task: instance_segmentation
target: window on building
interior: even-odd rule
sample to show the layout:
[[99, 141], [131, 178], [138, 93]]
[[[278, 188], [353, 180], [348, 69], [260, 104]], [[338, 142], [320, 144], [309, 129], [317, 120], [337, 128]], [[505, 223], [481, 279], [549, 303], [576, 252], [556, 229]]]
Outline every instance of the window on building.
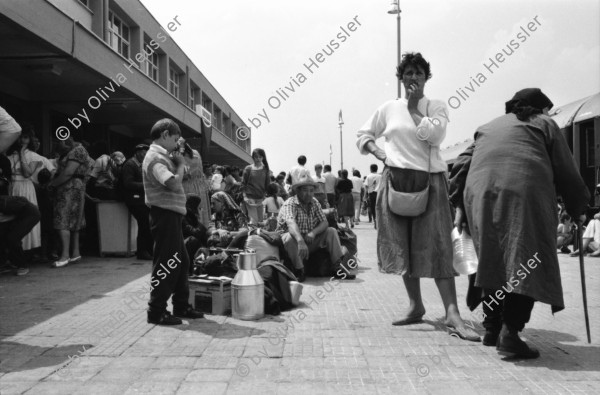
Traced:
[[231, 139], [233, 139], [233, 136], [231, 119], [224, 113], [223, 116], [223, 131], [225, 135]]
[[219, 131], [223, 131], [222, 124], [222, 112], [219, 107], [218, 108], [215, 104], [213, 107], [213, 126], [215, 126]]
[[159, 79], [159, 55], [155, 51], [151, 51], [148, 44], [145, 44], [146, 49], [146, 53], [153, 53], [149, 56], [146, 56], [144, 62], [143, 69], [146, 74], [153, 80], [158, 83]]
[[179, 97], [180, 75], [177, 70], [173, 67], [169, 67], [169, 72], [168, 89], [171, 94], [177, 98], [179, 98]]
[[190, 90], [189, 105], [191, 109], [195, 111], [197, 103], [198, 104], [200, 104], [200, 90], [191, 80], [190, 82]]
[[108, 30], [108, 43], [113, 49], [124, 57], [129, 59], [130, 55], [130, 28], [117, 16], [111, 11], [109, 11]]

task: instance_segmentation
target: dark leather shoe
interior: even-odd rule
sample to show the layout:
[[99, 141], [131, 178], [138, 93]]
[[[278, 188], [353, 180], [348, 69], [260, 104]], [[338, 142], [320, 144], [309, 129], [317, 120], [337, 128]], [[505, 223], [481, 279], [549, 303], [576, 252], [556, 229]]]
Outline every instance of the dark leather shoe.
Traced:
[[343, 269], [341, 268], [338, 270], [337, 270], [333, 276], [334, 278], [344, 280], [352, 280], [356, 279], [356, 275], [348, 273]]
[[191, 307], [191, 306], [184, 310], [175, 310], [174, 308], [174, 316], [179, 317], [185, 318], [196, 319], [203, 318], [204, 314], [202, 312], [195, 310]]
[[161, 318], [157, 319], [148, 315], [147, 322], [151, 324], [167, 326], [170, 325], [178, 325], [182, 324], [182, 320], [173, 316], [168, 312], [164, 312], [160, 317]]
[[533, 359], [537, 358], [541, 355], [538, 350], [529, 346], [522, 340], [518, 337], [518, 332], [514, 330], [510, 330], [504, 325], [499, 335], [497, 347], [498, 352], [504, 355], [513, 356], [514, 358], [527, 359]]
[[486, 332], [483, 338], [483, 345], [486, 346], [496, 346], [499, 337], [500, 331], [496, 330], [486, 330]]
[[305, 271], [302, 267], [302, 269], [296, 269], [294, 273], [298, 280], [298, 282], [303, 283], [306, 279]]

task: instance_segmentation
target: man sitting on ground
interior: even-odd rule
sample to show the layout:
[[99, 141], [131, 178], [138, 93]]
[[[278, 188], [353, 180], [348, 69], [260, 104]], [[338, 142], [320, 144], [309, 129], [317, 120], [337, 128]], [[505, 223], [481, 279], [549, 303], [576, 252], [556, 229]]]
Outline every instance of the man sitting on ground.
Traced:
[[282, 234], [282, 240], [286, 251], [292, 262], [298, 278], [301, 283], [305, 279], [304, 262], [308, 259], [310, 254], [321, 248], [326, 248], [334, 265], [334, 277], [341, 279], [355, 279], [355, 275], [347, 273], [342, 269], [342, 260], [344, 255], [336, 229], [329, 227], [321, 206], [314, 197], [315, 190], [318, 186], [310, 176], [299, 179], [292, 187], [295, 195], [287, 200], [281, 208], [278, 217], [278, 229]]
[[[582, 246], [581, 250], [583, 251], [584, 255], [588, 252], [591, 252], [590, 256], [595, 257], [600, 256], [600, 213], [593, 216], [594, 217], [588, 224], [582, 236]], [[570, 254], [570, 256], [578, 256], [580, 250], [577, 250]]]

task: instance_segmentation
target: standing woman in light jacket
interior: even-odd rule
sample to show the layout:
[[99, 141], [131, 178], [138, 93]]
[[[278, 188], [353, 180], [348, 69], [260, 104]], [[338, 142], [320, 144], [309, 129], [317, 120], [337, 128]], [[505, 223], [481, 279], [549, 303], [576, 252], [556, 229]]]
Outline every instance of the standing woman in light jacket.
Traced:
[[[401, 79], [406, 93], [405, 98], [388, 101], [381, 105], [358, 132], [357, 146], [362, 154], [372, 154], [385, 164], [376, 204], [378, 263], [382, 272], [401, 275], [409, 297], [408, 310], [392, 325], [406, 325], [423, 322], [425, 311], [421, 295], [420, 278], [434, 278], [443, 301], [446, 312], [445, 323], [450, 333], [465, 340], [480, 341], [479, 335], [465, 326], [458, 309], [454, 277], [452, 245], [451, 241], [452, 219], [448, 197], [446, 172], [447, 165], [440, 155], [440, 145], [446, 136], [447, 112], [445, 103], [438, 100], [431, 100], [424, 96], [424, 86], [431, 76], [429, 63], [418, 53], [406, 53], [397, 69], [397, 77]], [[392, 187], [399, 192], [414, 192], [423, 190], [430, 181], [427, 210], [415, 218], [400, 216], [391, 212], [388, 202], [388, 189]], [[381, 137], [385, 138], [384, 149], [379, 148], [374, 141]]]

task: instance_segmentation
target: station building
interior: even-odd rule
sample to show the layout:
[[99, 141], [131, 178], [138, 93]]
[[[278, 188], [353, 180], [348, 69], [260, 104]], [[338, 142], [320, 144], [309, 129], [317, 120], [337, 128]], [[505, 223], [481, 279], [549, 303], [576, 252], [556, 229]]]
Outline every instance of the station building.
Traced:
[[252, 162], [250, 154], [250, 137], [242, 140], [236, 130], [247, 125], [173, 40], [183, 23], [174, 12], [172, 21], [163, 28], [139, 0], [1, 0], [0, 6], [0, 104], [20, 123], [31, 123], [42, 143], [42, 154], [49, 155], [58, 128], [63, 136], [66, 130], [78, 141], [94, 142], [105, 141], [111, 151], [119, 150], [130, 156], [135, 145], [148, 140], [151, 127], [156, 120], [167, 117], [177, 120], [187, 141], [202, 153], [204, 162], [243, 167]]

